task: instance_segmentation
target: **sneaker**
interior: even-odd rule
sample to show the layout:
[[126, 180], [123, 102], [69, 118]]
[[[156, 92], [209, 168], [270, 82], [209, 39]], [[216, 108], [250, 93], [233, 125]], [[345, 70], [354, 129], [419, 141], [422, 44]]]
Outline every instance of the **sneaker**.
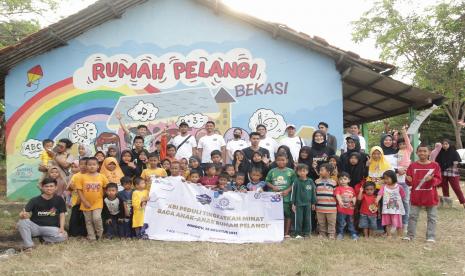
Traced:
[[406, 236], [402, 238], [402, 240], [409, 241], [411, 241], [411, 238], [408, 236]]
[[337, 236], [337, 240], [343, 240], [344, 238], [343, 234], [338, 234]]
[[431, 243], [435, 243], [435, 239], [431, 238], [428, 238], [426, 241], [426, 242]]
[[284, 238], [289, 239], [287, 238], [291, 238], [291, 236], [289, 235], [284, 235]]
[[303, 239], [303, 237], [299, 235], [295, 236], [295, 239]]
[[355, 234], [354, 233], [351, 237], [352, 240], [357, 241], [359, 238], [359, 236]]

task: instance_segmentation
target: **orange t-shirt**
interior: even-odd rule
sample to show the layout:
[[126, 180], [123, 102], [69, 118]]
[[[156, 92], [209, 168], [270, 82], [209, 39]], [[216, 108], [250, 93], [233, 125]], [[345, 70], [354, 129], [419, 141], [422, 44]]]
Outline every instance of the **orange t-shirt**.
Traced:
[[84, 198], [90, 203], [91, 207], [87, 209], [82, 203], [80, 206], [80, 210], [85, 211], [90, 211], [103, 208], [103, 201], [104, 189], [109, 182], [107, 178], [103, 174], [97, 173], [99, 174], [93, 175], [85, 174], [80, 176], [75, 184], [75, 188], [82, 191]]

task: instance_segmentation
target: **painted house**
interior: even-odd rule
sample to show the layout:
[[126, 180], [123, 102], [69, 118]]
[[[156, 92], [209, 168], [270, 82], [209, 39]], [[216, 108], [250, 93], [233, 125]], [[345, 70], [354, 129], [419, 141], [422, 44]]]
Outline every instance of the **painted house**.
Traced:
[[367, 60], [328, 44], [325, 40], [297, 32], [281, 24], [267, 22], [233, 11], [219, 1], [207, 0], [101, 0], [83, 10], [24, 39], [18, 44], [0, 50], [0, 89], [6, 100], [7, 195], [11, 198], [27, 198], [39, 193], [36, 187], [40, 175], [37, 169], [42, 148], [41, 141], [47, 138], [55, 140], [66, 137], [76, 143], [95, 144], [101, 149], [110, 144], [125, 146], [121, 130], [115, 116], [118, 111], [130, 128], [145, 123], [151, 132], [159, 132], [166, 127], [174, 129], [184, 120], [192, 127], [191, 133], [199, 137], [207, 120], [217, 121], [219, 132], [226, 135], [234, 127], [240, 127], [249, 132], [258, 124], [265, 124], [273, 138], [280, 139], [284, 134], [287, 124], [294, 123], [303, 139], [309, 139], [319, 120], [329, 123], [331, 133], [342, 139], [344, 124], [361, 123], [406, 112], [409, 107], [424, 108], [441, 98], [389, 78], [395, 70], [394, 65]]

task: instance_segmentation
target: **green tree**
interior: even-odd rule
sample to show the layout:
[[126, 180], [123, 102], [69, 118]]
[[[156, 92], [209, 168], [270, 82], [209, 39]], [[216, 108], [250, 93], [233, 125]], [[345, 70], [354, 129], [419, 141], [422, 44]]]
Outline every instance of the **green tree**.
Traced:
[[412, 1], [398, 0], [375, 0], [371, 9], [365, 12], [359, 20], [353, 22], [354, 29], [353, 34], [354, 41], [359, 42], [369, 38], [375, 38], [376, 46], [381, 49], [381, 59], [392, 63], [400, 64], [401, 72], [413, 76], [413, 83], [422, 88], [436, 92], [446, 97], [443, 108], [452, 126], [457, 147], [462, 148], [460, 121], [465, 118], [465, 59], [465, 1], [452, 0], [448, 1], [444, 0], [436, 5], [427, 7], [419, 11], [415, 10], [407, 12], [401, 11], [400, 6], [406, 7]]
[[40, 29], [40, 26], [37, 18], [50, 11], [56, 10], [59, 0], [2, 0], [0, 3], [0, 48], [17, 43], [22, 38]]

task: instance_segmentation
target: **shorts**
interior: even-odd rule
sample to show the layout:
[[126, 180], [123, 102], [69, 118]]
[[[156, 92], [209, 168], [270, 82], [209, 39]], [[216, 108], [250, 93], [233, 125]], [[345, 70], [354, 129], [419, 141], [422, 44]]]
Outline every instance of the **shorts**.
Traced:
[[359, 223], [359, 228], [364, 229], [369, 229], [376, 230], [377, 228], [377, 216], [370, 216], [362, 214], [360, 214]]
[[292, 219], [292, 203], [290, 202], [283, 202], [283, 204], [284, 218], [290, 219], [291, 217]]

